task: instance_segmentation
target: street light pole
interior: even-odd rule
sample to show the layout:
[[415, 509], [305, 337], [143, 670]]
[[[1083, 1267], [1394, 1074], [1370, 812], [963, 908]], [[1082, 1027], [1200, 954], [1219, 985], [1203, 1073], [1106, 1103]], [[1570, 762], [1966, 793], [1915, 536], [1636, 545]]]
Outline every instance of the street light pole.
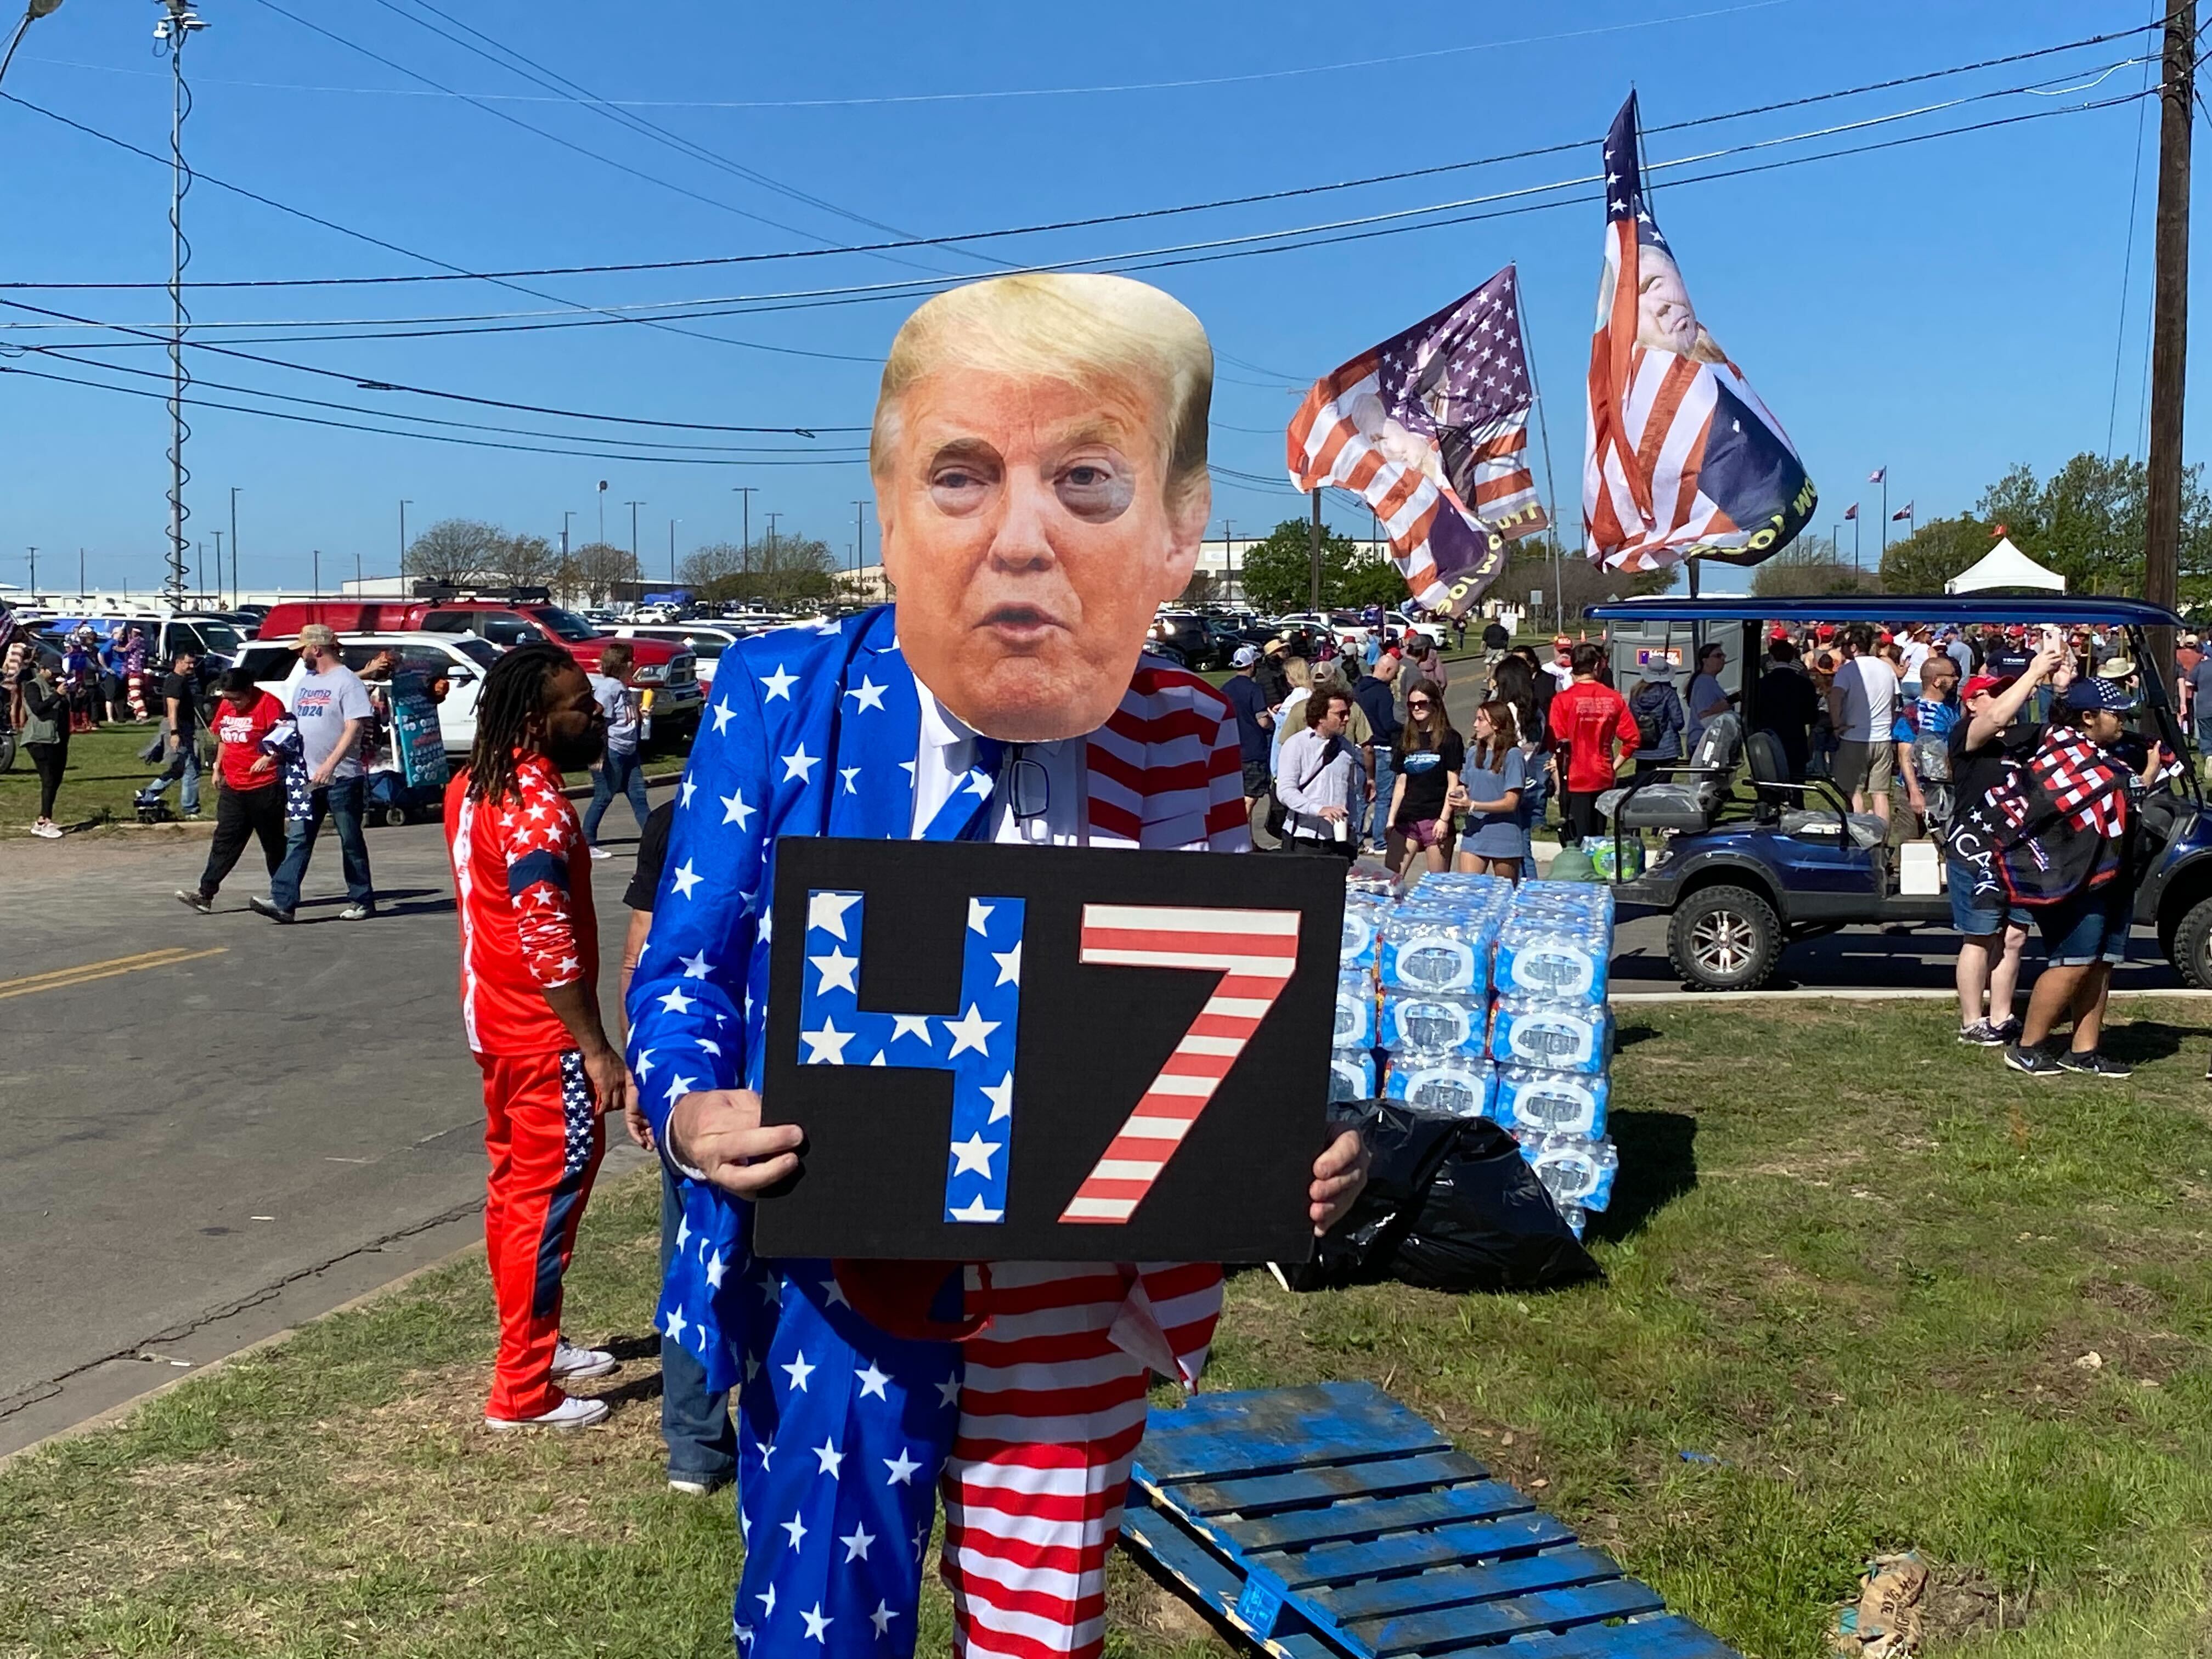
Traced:
[[3, 53], [0, 53], [0, 77], [3, 77], [17, 47], [31, 23], [50, 15], [58, 8], [63, 0], [29, 0], [25, 14], [16, 27]]
[[632, 578], [642, 583], [641, 566], [639, 558], [638, 525], [638, 510], [647, 502], [633, 500], [625, 503], [630, 509], [632, 520]]
[[232, 593], [232, 602], [234, 606], [242, 602], [239, 575], [239, 546], [237, 532], [237, 498], [240, 492], [239, 487], [230, 487], [230, 526]]
[[860, 571], [865, 566], [865, 509], [868, 502], [864, 499], [853, 501], [856, 510], [854, 555], [853, 578], [855, 587], [859, 587]]
[[191, 178], [182, 151], [182, 128], [191, 106], [182, 70], [183, 46], [190, 33], [206, 26], [190, 9], [186, 0], [161, 0], [167, 14], [156, 26], [156, 40], [167, 43], [171, 59], [173, 89], [171, 141], [172, 161], [172, 198], [169, 218], [172, 234], [172, 264], [168, 288], [173, 313], [169, 344], [171, 391], [168, 404], [171, 430], [170, 443], [169, 535], [171, 548], [167, 589], [173, 602], [183, 599], [186, 543], [184, 489], [188, 476], [183, 452], [190, 430], [184, 418], [185, 393], [190, 378], [185, 367], [184, 354], [188, 313], [183, 301], [183, 273], [190, 255], [182, 228], [182, 204]]
[[669, 521], [669, 556], [670, 585], [672, 591], [677, 584], [676, 528], [680, 520], [672, 517]]
[[398, 503], [398, 529], [399, 574], [404, 575], [405, 561], [409, 546], [406, 528], [406, 509], [412, 503], [410, 499], [401, 499]]
[[745, 573], [750, 574], [750, 500], [752, 494], [757, 492], [757, 487], [732, 487], [732, 492], [740, 494], [743, 505], [743, 537], [741, 552]]
[[36, 572], [36, 556], [38, 550], [36, 546], [29, 546], [28, 550], [28, 560], [30, 597], [35, 602], [39, 592]]

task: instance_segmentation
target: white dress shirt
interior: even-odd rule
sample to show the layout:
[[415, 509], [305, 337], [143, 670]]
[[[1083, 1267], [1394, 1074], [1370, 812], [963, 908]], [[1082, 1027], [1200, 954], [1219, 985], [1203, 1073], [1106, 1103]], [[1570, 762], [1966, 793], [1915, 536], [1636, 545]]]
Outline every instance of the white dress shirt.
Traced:
[[[1054, 742], [1006, 744], [994, 793], [993, 842], [1044, 845], [1084, 845], [1087, 838], [1087, 737], [1079, 737]], [[917, 680], [921, 708], [911, 838], [921, 838], [939, 811], [963, 783], [974, 761], [976, 734]], [[1018, 815], [1019, 807], [1042, 805], [1042, 811], [1026, 817]]]

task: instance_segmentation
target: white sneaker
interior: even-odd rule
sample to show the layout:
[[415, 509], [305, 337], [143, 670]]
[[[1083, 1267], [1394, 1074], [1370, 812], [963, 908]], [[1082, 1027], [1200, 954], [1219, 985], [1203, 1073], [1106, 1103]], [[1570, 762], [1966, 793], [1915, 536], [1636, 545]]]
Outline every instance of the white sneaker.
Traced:
[[64, 837], [64, 832], [49, 819], [40, 819], [33, 825], [33, 834], [40, 838], [59, 839]]
[[585, 1380], [609, 1375], [618, 1368], [618, 1362], [608, 1351], [584, 1348], [570, 1344], [563, 1336], [557, 1340], [550, 1375], [557, 1381]]
[[586, 1396], [566, 1396], [556, 1407], [543, 1414], [526, 1419], [504, 1419], [487, 1414], [484, 1421], [488, 1429], [501, 1432], [532, 1428], [568, 1430], [594, 1425], [603, 1421], [610, 1413], [605, 1401]]
[[589, 849], [590, 858], [594, 861], [610, 860], [613, 855], [607, 848], [596, 845], [592, 845]]
[[672, 1492], [686, 1496], [703, 1498], [710, 1494], [713, 1486], [707, 1481], [697, 1478], [670, 1476], [667, 1486]]

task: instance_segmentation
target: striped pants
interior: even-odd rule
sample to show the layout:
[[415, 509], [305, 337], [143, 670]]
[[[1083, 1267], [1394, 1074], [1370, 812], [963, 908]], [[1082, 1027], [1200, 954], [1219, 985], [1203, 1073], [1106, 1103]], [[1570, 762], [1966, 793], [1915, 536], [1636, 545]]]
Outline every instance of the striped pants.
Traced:
[[853, 1316], [826, 1271], [793, 1263], [759, 1385], [743, 1392], [741, 1510], [749, 1547], [735, 1613], [740, 1641], [759, 1655], [807, 1651], [904, 1659], [914, 1649], [921, 1559], [931, 1519], [930, 1482], [935, 1480], [946, 1512], [942, 1571], [953, 1599], [957, 1652], [973, 1659], [1061, 1659], [1103, 1650], [1105, 1561], [1118, 1535], [1132, 1456], [1143, 1433], [1149, 1371], [1194, 1376], [1220, 1308], [1217, 1267], [1007, 1264], [968, 1268], [970, 1310], [988, 1310], [990, 1323], [963, 1344], [901, 1342]]

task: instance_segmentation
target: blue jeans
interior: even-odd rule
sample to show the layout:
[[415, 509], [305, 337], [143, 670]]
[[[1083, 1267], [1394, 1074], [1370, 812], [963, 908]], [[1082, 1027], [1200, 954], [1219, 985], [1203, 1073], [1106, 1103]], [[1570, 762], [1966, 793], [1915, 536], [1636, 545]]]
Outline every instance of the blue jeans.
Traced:
[[364, 780], [359, 776], [337, 780], [313, 792], [310, 817], [289, 823], [284, 860], [270, 880], [270, 897], [274, 908], [289, 913], [297, 906], [301, 888], [319, 830], [326, 815], [333, 821], [340, 846], [348, 897], [355, 904], [373, 908], [375, 899], [362, 827]]
[[583, 818], [583, 833], [587, 842], [596, 845], [602, 817], [616, 796], [626, 794], [641, 834], [650, 811], [640, 751], [635, 749], [622, 752], [609, 748], [599, 768], [592, 775], [593, 795]]
[[1395, 786], [1395, 753], [1390, 747], [1378, 743], [1374, 746], [1375, 765], [1375, 792], [1368, 840], [1375, 845], [1386, 842], [1391, 799]]
[[187, 816], [199, 811], [199, 787], [200, 769], [195, 738], [188, 738], [169, 755], [162, 769], [140, 793], [139, 799], [149, 801], [161, 795], [171, 783], [181, 781], [179, 810]]
[[[700, 1480], [711, 1486], [729, 1481], [734, 1476], [737, 1450], [735, 1431], [729, 1415], [727, 1393], [707, 1391], [702, 1360], [664, 1334], [660, 1346], [662, 1373], [661, 1425], [671, 1478]], [[664, 1281], [674, 1251], [684, 1206], [665, 1167], [662, 1168], [659, 1261]]]

